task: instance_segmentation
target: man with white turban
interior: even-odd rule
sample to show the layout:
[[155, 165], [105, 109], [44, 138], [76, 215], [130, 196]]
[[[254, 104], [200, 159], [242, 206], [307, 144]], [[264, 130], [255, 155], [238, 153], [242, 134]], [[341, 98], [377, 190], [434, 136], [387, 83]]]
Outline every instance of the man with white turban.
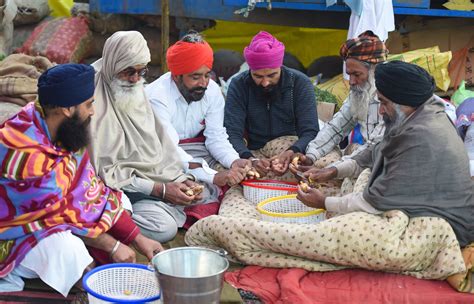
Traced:
[[91, 151], [92, 159], [97, 171], [109, 187], [123, 190], [133, 203], [133, 218], [144, 235], [161, 242], [174, 238], [178, 227], [182, 227], [186, 219], [183, 207], [202, 198], [198, 195], [186, 195], [186, 191], [197, 186], [192, 180], [192, 176], [185, 174], [175, 146], [160, 123], [155, 117], [144, 91], [144, 76], [147, 70], [146, 66], [150, 59], [150, 52], [144, 37], [137, 31], [121, 31], [113, 34], [105, 43], [102, 58], [93, 64], [96, 71], [96, 87], [95, 94], [96, 114], [91, 122], [92, 140]]

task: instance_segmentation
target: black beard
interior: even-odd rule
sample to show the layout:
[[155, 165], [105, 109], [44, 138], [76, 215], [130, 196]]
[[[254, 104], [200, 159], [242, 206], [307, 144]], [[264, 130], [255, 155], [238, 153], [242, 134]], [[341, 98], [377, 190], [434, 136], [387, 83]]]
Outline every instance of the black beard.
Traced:
[[90, 140], [90, 136], [88, 127], [92, 118], [88, 117], [85, 121], [81, 121], [77, 112], [75, 112], [71, 118], [67, 118], [62, 122], [58, 128], [56, 138], [56, 142], [60, 143], [66, 150], [71, 152], [75, 152], [85, 147], [89, 144]]
[[262, 97], [266, 100], [270, 100], [271, 101], [275, 99], [278, 91], [276, 88], [277, 88], [277, 85], [272, 85], [265, 87], [265, 88], [259, 85], [258, 84], [257, 88], [261, 93]]
[[266, 87], [259, 86], [263, 93], [266, 94], [270, 95], [271, 94], [274, 92], [277, 86], [278, 85], [269, 85]]
[[[188, 103], [201, 100], [205, 94], [205, 92], [207, 88], [205, 87], [195, 87], [190, 89], [186, 88], [182, 80], [178, 80], [177, 85], [178, 89], [182, 95]], [[198, 91], [203, 91], [201, 92], [196, 92]]]

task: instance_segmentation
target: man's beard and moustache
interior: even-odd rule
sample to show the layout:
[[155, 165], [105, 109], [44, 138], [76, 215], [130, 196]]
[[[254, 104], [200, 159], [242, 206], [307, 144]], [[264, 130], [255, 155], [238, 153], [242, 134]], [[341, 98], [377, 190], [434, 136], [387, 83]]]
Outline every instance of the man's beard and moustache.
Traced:
[[125, 80], [121, 80], [115, 77], [110, 84], [114, 99], [114, 104], [117, 108], [119, 110], [125, 113], [131, 113], [138, 108], [143, 107], [144, 98], [144, 94], [143, 87], [145, 80], [142, 78], [135, 83], [131, 83]]
[[258, 87], [262, 92], [262, 94], [266, 97], [271, 97], [275, 94], [277, 86], [279, 86], [276, 84], [272, 84], [265, 87], [264, 87], [260, 85]]
[[401, 126], [407, 117], [405, 113], [401, 110], [401, 106], [398, 104], [394, 104], [394, 113], [393, 117], [392, 117], [386, 113], [382, 115], [385, 125], [386, 130], [385, 134], [389, 134], [390, 131], [395, 129]]
[[351, 86], [350, 91], [350, 96], [351, 104], [350, 111], [352, 116], [359, 122], [366, 122], [368, 114], [369, 104], [374, 98], [376, 93], [374, 69], [370, 67], [368, 79], [363, 85], [356, 86], [358, 85]]
[[91, 117], [90, 116], [86, 119], [82, 121], [81, 120], [77, 111], [76, 111], [71, 118], [67, 118], [59, 125], [56, 136], [56, 142], [60, 143], [67, 151], [74, 152], [78, 151], [83, 148], [85, 148], [89, 144], [90, 140], [89, 125], [91, 121]]
[[188, 103], [201, 100], [204, 96], [207, 89], [206, 87], [202, 87], [200, 86], [189, 89], [186, 87], [182, 79], [183, 78], [179, 78], [177, 82], [176, 81], [178, 89], [182, 95]]

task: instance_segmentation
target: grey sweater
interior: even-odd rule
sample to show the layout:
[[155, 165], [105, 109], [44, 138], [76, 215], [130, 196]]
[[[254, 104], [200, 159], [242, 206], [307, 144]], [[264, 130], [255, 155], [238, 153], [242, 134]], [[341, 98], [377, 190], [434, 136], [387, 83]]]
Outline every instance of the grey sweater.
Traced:
[[[294, 135], [298, 136], [298, 140], [289, 148], [295, 152], [304, 152], [309, 142], [315, 138], [319, 130], [314, 89], [310, 79], [299, 71], [282, 66], [281, 77], [275, 92], [269, 96], [264, 94], [257, 86], [250, 75], [250, 71], [244, 71], [233, 79], [229, 87], [226, 101], [224, 123], [231, 143], [241, 158], [249, 158], [253, 156], [250, 150], [260, 149], [268, 142], [281, 136]], [[248, 141], [248, 147], [244, 141], [245, 136]]]

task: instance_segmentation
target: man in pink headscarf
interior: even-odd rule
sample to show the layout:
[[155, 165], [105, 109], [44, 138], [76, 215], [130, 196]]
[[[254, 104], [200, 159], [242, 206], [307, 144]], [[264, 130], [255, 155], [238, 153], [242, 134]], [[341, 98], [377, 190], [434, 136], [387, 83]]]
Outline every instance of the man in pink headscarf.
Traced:
[[289, 164], [295, 153], [304, 153], [307, 145], [317, 134], [319, 130], [316, 108], [316, 103], [313, 85], [307, 76], [296, 70], [283, 66], [283, 61], [285, 46], [270, 34], [263, 31], [256, 35], [244, 50], [244, 56], [251, 70], [243, 72], [234, 78], [229, 87], [226, 101], [224, 123], [228, 133], [230, 141], [241, 158], [250, 159], [253, 165], [261, 175], [274, 174], [281, 176], [287, 171]]

